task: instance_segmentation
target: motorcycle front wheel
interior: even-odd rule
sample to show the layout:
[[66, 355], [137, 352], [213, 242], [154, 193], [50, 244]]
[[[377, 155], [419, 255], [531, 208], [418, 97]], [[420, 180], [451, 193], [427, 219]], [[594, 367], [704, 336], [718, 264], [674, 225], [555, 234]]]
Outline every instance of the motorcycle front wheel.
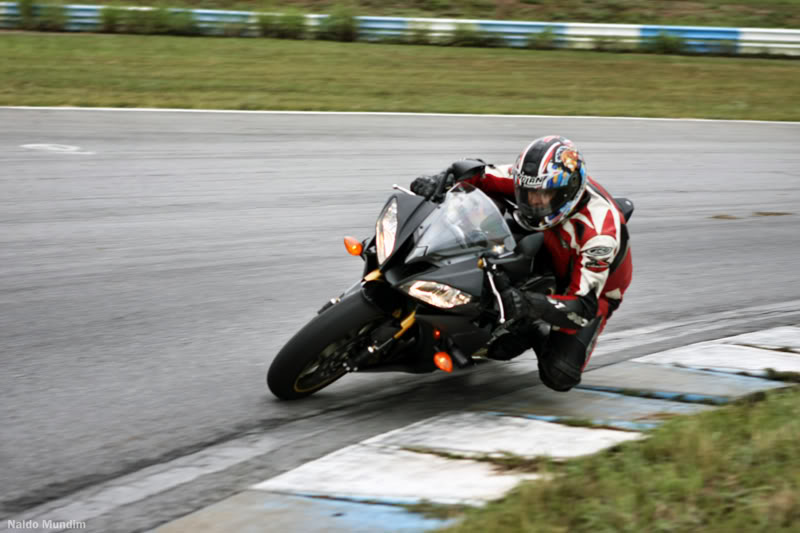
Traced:
[[359, 291], [347, 297], [318, 315], [296, 333], [279, 352], [269, 368], [266, 379], [268, 387], [276, 397], [286, 400], [294, 400], [309, 396], [336, 381], [346, 373], [344, 363], [348, 357], [357, 354], [372, 342], [371, 331], [386, 320], [386, 315], [367, 301]]

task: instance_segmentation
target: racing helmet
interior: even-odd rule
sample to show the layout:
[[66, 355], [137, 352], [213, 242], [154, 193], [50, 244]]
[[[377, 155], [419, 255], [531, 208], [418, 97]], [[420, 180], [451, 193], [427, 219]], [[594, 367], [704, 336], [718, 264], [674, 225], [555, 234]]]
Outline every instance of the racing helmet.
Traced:
[[522, 225], [533, 230], [545, 230], [562, 222], [574, 209], [585, 191], [587, 183], [587, 174], [583, 158], [572, 141], [560, 136], [548, 136], [535, 139], [522, 151], [512, 169], [515, 195], [518, 211], [515, 216]]

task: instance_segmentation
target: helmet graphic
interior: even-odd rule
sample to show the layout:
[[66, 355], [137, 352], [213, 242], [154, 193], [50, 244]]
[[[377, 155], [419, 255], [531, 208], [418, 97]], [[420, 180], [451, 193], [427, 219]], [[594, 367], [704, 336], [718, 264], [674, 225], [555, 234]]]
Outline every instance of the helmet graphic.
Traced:
[[583, 158], [571, 140], [559, 136], [549, 136], [535, 139], [523, 150], [512, 169], [516, 201], [522, 221], [532, 229], [543, 230], [553, 227], [561, 222], [572, 212], [585, 190], [587, 182], [587, 174]]

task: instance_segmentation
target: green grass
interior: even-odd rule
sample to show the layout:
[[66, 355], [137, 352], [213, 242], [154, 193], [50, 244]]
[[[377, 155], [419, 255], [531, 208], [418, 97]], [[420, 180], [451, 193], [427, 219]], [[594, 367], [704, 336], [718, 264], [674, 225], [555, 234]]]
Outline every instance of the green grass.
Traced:
[[786, 120], [800, 120], [800, 106], [795, 105], [800, 62], [791, 60], [693, 57], [589, 52], [440, 47], [282, 40], [162, 36], [6, 33], [0, 40], [0, 105], [45, 105], [304, 110], [600, 115]]
[[[347, 1], [335, 0], [170, 0], [168, 5], [255, 10], [280, 10], [289, 7], [316, 13], [330, 12], [341, 5], [351, 6], [360, 15], [418, 16], [574, 22], [657, 24], [756, 27], [800, 27], [800, 0], [654, 0], [646, 2], [639, 0], [351, 0]], [[165, 1], [136, 0], [132, 1], [118, 0], [120, 5], [152, 5]]]
[[698, 415], [673, 418], [656, 430], [644, 441], [626, 443], [594, 456], [559, 464], [543, 462], [555, 475], [550, 480], [522, 484], [509, 496], [482, 509], [468, 510], [460, 524], [445, 530], [449, 533], [584, 532], [671, 532], [680, 533], [781, 532], [800, 531], [800, 388], [767, 393], [762, 401], [749, 400]]

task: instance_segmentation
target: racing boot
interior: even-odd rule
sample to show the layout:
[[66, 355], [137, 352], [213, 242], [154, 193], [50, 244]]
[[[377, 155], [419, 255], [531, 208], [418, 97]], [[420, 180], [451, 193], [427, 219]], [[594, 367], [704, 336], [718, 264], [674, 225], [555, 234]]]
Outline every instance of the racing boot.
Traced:
[[510, 360], [520, 355], [529, 349], [533, 349], [537, 356], [542, 353], [550, 332], [550, 326], [543, 321], [538, 320], [530, 324], [517, 328], [514, 333], [508, 333], [500, 337], [493, 343], [489, 347], [486, 356], [491, 359], [506, 361]]

